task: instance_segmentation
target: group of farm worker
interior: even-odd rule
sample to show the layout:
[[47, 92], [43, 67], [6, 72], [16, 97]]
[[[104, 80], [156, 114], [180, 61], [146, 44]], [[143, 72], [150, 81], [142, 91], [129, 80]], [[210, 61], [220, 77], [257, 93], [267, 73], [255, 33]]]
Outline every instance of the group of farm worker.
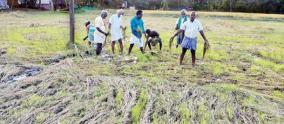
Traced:
[[[104, 44], [106, 44], [106, 39], [108, 35], [111, 35], [111, 41], [112, 53], [115, 54], [115, 45], [118, 41], [120, 48], [120, 54], [123, 54], [124, 43], [125, 39], [125, 32], [126, 28], [123, 24], [122, 20], [124, 13], [124, 9], [119, 9], [116, 14], [113, 14], [108, 21], [107, 16], [108, 18], [108, 13], [106, 10], [102, 10], [99, 16], [95, 20], [94, 26], [89, 20], [85, 25], [87, 30], [88, 36], [84, 39], [88, 39], [88, 44], [91, 46], [95, 46], [97, 55], [100, 55]], [[177, 40], [176, 47], [181, 46], [182, 50], [180, 57], [180, 64], [182, 64], [183, 59], [187, 50], [191, 50], [192, 60], [192, 65], [195, 66], [195, 62], [196, 54], [195, 56], [197, 45], [197, 37], [199, 32], [204, 40], [204, 45], [203, 56], [202, 61], [203, 61], [206, 50], [209, 46], [209, 43], [204, 34], [202, 24], [196, 19], [196, 13], [194, 10], [190, 15], [190, 17], [187, 16], [187, 10], [183, 9], [180, 16], [176, 22], [176, 32], [170, 39], [170, 44], [176, 36]], [[144, 53], [147, 45], [151, 51], [152, 47], [150, 46], [155, 46], [159, 43], [159, 49], [162, 50], [162, 41], [160, 37], [159, 33], [153, 30], [144, 28], [144, 23], [142, 18], [143, 16], [143, 11], [139, 9], [136, 13], [136, 16], [133, 17], [130, 22], [131, 32], [130, 45], [128, 51], [129, 56], [135, 44], [137, 45], [142, 53]], [[145, 46], [142, 38], [143, 34], [146, 40]]]

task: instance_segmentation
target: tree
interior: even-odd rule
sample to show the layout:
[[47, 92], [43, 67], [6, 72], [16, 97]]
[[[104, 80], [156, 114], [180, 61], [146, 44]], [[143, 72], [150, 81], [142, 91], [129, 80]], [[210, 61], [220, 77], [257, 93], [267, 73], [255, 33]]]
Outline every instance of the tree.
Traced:
[[162, 9], [165, 10], [169, 9], [168, 2], [167, 0], [162, 0], [161, 5]]
[[232, 12], [232, 0], [229, 0], [229, 2], [230, 12]]
[[7, 0], [8, 4], [12, 11], [13, 7], [14, 8], [19, 6], [18, 1], [19, 0]]

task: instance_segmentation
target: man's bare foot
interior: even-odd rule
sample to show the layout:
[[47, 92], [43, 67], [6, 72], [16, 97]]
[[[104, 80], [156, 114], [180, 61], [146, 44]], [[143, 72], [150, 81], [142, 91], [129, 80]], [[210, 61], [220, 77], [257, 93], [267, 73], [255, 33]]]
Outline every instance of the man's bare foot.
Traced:
[[203, 59], [200, 63], [202, 66], [204, 64], [204, 60]]
[[180, 63], [180, 65], [186, 65], [184, 63]]

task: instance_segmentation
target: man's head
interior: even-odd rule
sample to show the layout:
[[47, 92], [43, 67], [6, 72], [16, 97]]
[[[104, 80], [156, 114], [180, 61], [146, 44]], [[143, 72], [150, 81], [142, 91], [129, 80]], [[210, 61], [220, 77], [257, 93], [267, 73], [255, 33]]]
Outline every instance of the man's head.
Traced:
[[118, 11], [117, 9], [117, 13], [119, 17], [124, 15], [124, 10], [123, 9], [119, 9]]
[[85, 22], [85, 23], [86, 28], [89, 24], [90, 26], [90, 21], [86, 21], [88, 22]]
[[108, 12], [106, 10], [102, 10], [101, 12], [101, 16], [104, 20], [108, 15]]
[[142, 10], [138, 10], [136, 13], [136, 16], [140, 19], [141, 19], [143, 15], [143, 11]]
[[193, 22], [195, 20], [196, 16], [196, 12], [194, 11], [192, 11], [190, 18], [191, 21]]
[[182, 9], [181, 12], [181, 17], [185, 17], [187, 13], [187, 10], [186, 9]]

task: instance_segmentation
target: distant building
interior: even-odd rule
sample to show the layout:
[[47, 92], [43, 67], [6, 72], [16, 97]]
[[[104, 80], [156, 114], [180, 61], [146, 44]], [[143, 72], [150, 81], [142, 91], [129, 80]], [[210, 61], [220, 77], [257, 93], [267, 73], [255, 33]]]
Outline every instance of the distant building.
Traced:
[[[41, 0], [41, 3], [40, 8], [46, 10], [51, 10], [52, 8], [52, 0]], [[37, 6], [39, 6], [39, 0], [37, 0]]]
[[[30, 4], [28, 3], [26, 3], [25, 0], [16, 0], [20, 6], [21, 7], [28, 7], [35, 8], [39, 7], [41, 8], [39, 9], [48, 10], [55, 10], [59, 9], [58, 10], [66, 8], [67, 4], [66, 5], [65, 0], [36, 0], [36, 3], [31, 6], [25, 6]], [[40, 3], [40, 6], [39, 5]]]
[[[41, 7], [39, 8], [46, 10], [50, 10], [55, 9], [53, 10], [58, 10], [66, 8], [67, 3], [66, 5], [65, 0], [55, 0], [53, 4], [53, 0], [41, 0]], [[37, 0], [37, 7], [39, 3], [39, 0]]]

